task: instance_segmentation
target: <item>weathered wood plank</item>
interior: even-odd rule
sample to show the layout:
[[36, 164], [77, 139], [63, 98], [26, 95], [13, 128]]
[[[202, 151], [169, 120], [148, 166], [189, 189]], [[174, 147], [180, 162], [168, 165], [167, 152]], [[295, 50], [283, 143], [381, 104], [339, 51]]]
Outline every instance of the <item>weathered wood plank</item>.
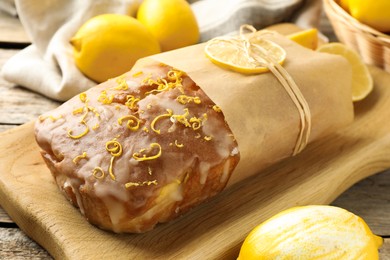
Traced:
[[1, 124], [0, 122], [0, 132], [2, 132], [15, 127], [19, 125], [16, 124], [9, 124], [11, 125], [5, 124]]
[[[2, 223], [7, 223], [7, 224], [11, 223], [15, 223], [13, 221], [4, 210], [0, 205], [0, 228]], [[1, 244], [1, 240], [0, 242]]]
[[[356, 184], [343, 194], [332, 204], [338, 206], [345, 208], [363, 217], [373, 230], [377, 234], [389, 236], [390, 234], [388, 216], [390, 204], [390, 171], [386, 171], [363, 180]], [[0, 228], [0, 259], [7, 258], [30, 259], [49, 259], [51, 258], [46, 251], [34, 242], [29, 239], [24, 233], [17, 229], [13, 228]], [[390, 238], [385, 238], [384, 244], [380, 250], [380, 259], [390, 259]], [[12, 223], [12, 221], [4, 211], [0, 207], [0, 223]]]
[[338, 206], [346, 209], [356, 214], [364, 219], [376, 235], [389, 236], [390, 234], [390, 170], [388, 170], [365, 179], [361, 181], [353, 186], [334, 201], [332, 205]]
[[390, 238], [386, 238], [384, 239], [384, 243], [383, 245], [379, 251], [380, 260], [381, 259], [385, 260], [386, 259], [390, 259]]
[[50, 100], [36, 93], [29, 91], [17, 86], [13, 86], [7, 85], [5, 87], [0, 78], [0, 95], [6, 98], [0, 99], [0, 108], [1, 112], [0, 117], [0, 123], [11, 124], [22, 124], [35, 119], [40, 115], [45, 112], [55, 108], [61, 103], [55, 102], [57, 101]]
[[[2, 97], [0, 100], [0, 124], [22, 124], [35, 119], [41, 114], [58, 106], [60, 103], [46, 98], [39, 94], [33, 92], [9, 82], [0, 77], [0, 96]], [[19, 50], [8, 49], [10, 50], [0, 49], [0, 70], [3, 65], [12, 55], [16, 54]]]
[[16, 228], [0, 228], [0, 259], [18, 259], [22, 260], [27, 259], [52, 259], [50, 255], [41, 247], [25, 235], [23, 232]]
[[[0, 259], [16, 259], [51, 259], [51, 257], [46, 250], [45, 250], [29, 238], [21, 231], [15, 228], [0, 228]], [[384, 243], [382, 247], [379, 251], [380, 259], [390, 259], [390, 238], [385, 238]]]

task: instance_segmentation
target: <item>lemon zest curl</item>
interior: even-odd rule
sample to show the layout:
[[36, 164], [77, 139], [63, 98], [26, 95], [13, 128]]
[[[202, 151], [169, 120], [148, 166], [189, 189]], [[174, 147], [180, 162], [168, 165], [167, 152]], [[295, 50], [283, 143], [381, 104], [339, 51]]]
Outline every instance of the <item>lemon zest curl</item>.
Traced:
[[194, 102], [196, 104], [200, 104], [201, 102], [200, 98], [195, 96], [195, 97], [188, 96], [183, 94], [184, 95], [179, 95], [176, 99], [178, 102], [184, 105], [185, 104], [189, 104], [187, 103]]
[[[100, 167], [95, 167], [92, 171], [92, 175], [97, 179], [103, 179], [105, 175], [105, 174], [104, 170]], [[100, 175], [97, 174], [100, 173]]]
[[157, 180], [154, 180], [152, 181], [135, 182], [129, 182], [125, 184], [125, 186], [126, 188], [135, 187], [143, 186], [148, 185], [146, 186], [154, 185], [158, 185]]
[[81, 159], [85, 159], [87, 158], [87, 154], [88, 153], [84, 152], [82, 154], [77, 156], [72, 160], [75, 165], [76, 163], [76, 166]]
[[152, 130], [158, 134], [162, 133], [161, 132], [160, 129], [155, 129], [155, 125], [158, 120], [165, 117], [171, 117], [173, 115], [173, 111], [171, 109], [167, 109], [167, 113], [165, 114], [160, 115], [154, 118], [150, 125]]
[[83, 119], [80, 123], [84, 125], [85, 127], [84, 133], [83, 131], [82, 133], [78, 135], [74, 135], [72, 134], [73, 130], [70, 130], [67, 132], [68, 136], [69, 137], [73, 139], [78, 139], [84, 136], [89, 132], [89, 128], [85, 121]]
[[152, 160], [156, 159], [160, 157], [162, 153], [162, 149], [160, 144], [156, 143], [151, 143], [150, 146], [151, 150], [154, 148], [158, 148], [158, 150], [157, 154], [150, 156], [145, 155], [145, 154], [141, 156], [141, 153], [145, 152], [146, 150], [145, 148], [141, 149], [138, 153], [134, 153], [133, 156], [134, 159], [138, 161], [143, 161]]
[[118, 122], [121, 126], [123, 122], [123, 120], [127, 120], [127, 125], [126, 123], [127, 128], [133, 131], [137, 131], [139, 129], [140, 123], [140, 119], [132, 115], [128, 115], [118, 118]]

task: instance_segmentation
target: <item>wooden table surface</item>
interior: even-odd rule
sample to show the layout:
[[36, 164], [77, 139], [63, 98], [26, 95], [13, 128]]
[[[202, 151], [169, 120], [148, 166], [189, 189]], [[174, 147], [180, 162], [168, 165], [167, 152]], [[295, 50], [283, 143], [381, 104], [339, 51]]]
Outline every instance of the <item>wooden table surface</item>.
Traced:
[[[350, 188], [335, 200], [332, 204], [346, 209], [362, 217], [368, 224], [374, 233], [384, 237], [385, 241], [383, 246], [380, 250], [380, 255], [381, 259], [390, 259], [390, 169], [361, 181]], [[6, 81], [0, 77], [0, 132], [13, 128], [35, 119], [41, 114], [58, 106], [60, 103], [48, 99], [43, 96]], [[51, 256], [41, 247], [25, 235], [1, 207], [0, 204], [0, 259], [51, 259]], [[6, 14], [0, 11], [0, 70], [5, 62], [12, 56], [29, 44], [28, 36], [24, 32], [22, 27], [17, 19]], [[334, 37], [326, 19], [322, 19], [320, 30], [332, 39]]]

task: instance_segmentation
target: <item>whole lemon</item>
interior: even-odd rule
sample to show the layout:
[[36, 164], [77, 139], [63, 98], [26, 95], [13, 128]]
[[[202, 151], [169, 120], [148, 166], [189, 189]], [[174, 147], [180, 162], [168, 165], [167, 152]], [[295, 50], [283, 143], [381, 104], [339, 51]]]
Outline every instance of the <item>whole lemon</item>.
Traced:
[[136, 61], [140, 58], [160, 52], [160, 47], [158, 42], [143, 24], [142, 24], [134, 18], [126, 15], [114, 14], [104, 14], [93, 17], [81, 26], [70, 42], [73, 46], [73, 53], [76, 64], [80, 71], [89, 78], [99, 83], [120, 75], [130, 70]]
[[379, 258], [378, 248], [382, 245], [384, 239], [373, 234], [363, 219], [344, 209], [332, 206], [312, 205], [307, 206], [296, 207], [283, 211], [256, 227], [246, 238], [241, 248], [238, 260], [259, 259], [299, 259], [304, 260], [321, 259], [325, 260], [360, 259], [374, 260]]
[[337, 1], [342, 8], [348, 12], [349, 12], [349, 0], [339, 0]]
[[158, 40], [163, 51], [171, 50], [197, 43], [199, 40], [199, 28], [195, 17], [189, 4], [184, 0], [145, 0], [140, 6], [137, 15], [137, 19], [147, 27], [150, 31]]
[[349, 0], [348, 3], [350, 14], [355, 18], [361, 22], [379, 31], [384, 32], [390, 32], [390, 0], [377, 0], [373, 1], [361, 0]]

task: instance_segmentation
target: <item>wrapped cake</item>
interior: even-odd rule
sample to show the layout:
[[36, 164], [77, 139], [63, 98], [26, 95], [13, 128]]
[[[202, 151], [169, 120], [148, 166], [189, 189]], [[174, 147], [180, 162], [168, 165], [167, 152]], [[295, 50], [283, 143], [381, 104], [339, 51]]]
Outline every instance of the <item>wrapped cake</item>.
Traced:
[[144, 58], [138, 61], [129, 72], [94, 87], [74, 97], [56, 109], [41, 116], [35, 126], [36, 140], [42, 150], [42, 155], [61, 191], [76, 206], [89, 222], [103, 229], [119, 232], [144, 232], [153, 228], [158, 223], [169, 221], [214, 196], [228, 186], [260, 173], [263, 169], [285, 158], [299, 153], [309, 143], [341, 128], [353, 120], [353, 107], [351, 97], [351, 69], [347, 61], [338, 56], [314, 52], [304, 48], [276, 33], [257, 33], [251, 36], [261, 38], [281, 46], [287, 56], [282, 66], [271, 63], [270, 72], [258, 74], [244, 74], [224, 68], [213, 63], [206, 56], [204, 50], [207, 43], [192, 46]]

